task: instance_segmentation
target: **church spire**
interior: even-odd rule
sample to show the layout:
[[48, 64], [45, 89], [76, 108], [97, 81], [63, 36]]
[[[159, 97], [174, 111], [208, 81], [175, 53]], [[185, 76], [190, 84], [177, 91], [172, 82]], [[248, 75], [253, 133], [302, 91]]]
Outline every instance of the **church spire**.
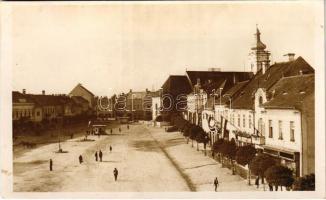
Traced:
[[259, 71], [265, 72], [269, 66], [270, 60], [269, 58], [270, 54], [266, 49], [266, 45], [262, 42], [260, 36], [261, 34], [257, 24], [256, 23], [256, 28], [255, 39], [256, 43], [254, 47], [251, 48], [252, 52], [250, 54], [250, 58], [249, 58], [251, 69], [254, 74], [258, 72]]
[[261, 43], [260, 36], [261, 34], [258, 28], [258, 26], [256, 23], [256, 33], [254, 34], [256, 37], [256, 46], [251, 48], [253, 50], [263, 50], [267, 47], [266, 46], [262, 41]]

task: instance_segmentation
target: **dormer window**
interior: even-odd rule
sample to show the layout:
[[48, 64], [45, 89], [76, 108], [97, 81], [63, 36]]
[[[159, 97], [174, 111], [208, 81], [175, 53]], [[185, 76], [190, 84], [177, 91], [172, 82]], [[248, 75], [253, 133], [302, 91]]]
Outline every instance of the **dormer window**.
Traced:
[[26, 103], [26, 99], [19, 99], [19, 102], [22, 103]]

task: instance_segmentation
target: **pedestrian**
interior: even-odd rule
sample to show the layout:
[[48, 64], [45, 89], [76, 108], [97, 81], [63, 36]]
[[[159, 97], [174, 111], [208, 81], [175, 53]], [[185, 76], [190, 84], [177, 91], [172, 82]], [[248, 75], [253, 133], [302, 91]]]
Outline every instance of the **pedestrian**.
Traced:
[[82, 155], [80, 155], [79, 158], [79, 163], [81, 164], [83, 161]]
[[110, 131], [111, 135], [113, 132], [112, 128]]
[[129, 130], [129, 125], [127, 125], [127, 129]]
[[112, 146], [110, 144], [110, 153], [112, 150]]
[[215, 191], [216, 192], [217, 192], [217, 188], [219, 185], [219, 183], [217, 177], [216, 177], [214, 181]]
[[256, 187], [257, 186], [258, 189], [259, 187], [259, 176], [257, 176], [255, 182]]
[[269, 190], [272, 191], [273, 191], [273, 186], [270, 182], [268, 185], [269, 186]]
[[73, 134], [72, 132], [70, 136], [71, 138], [72, 140], [73, 138]]
[[102, 162], [102, 158], [103, 154], [101, 150], [100, 149], [99, 154], [100, 162]]
[[50, 171], [54, 170], [53, 169], [53, 162], [51, 158], [50, 160]]
[[98, 154], [96, 150], [95, 155], [95, 160], [97, 163], [98, 159]]
[[119, 126], [119, 132], [121, 132], [121, 128]]
[[118, 173], [118, 171], [116, 167], [113, 172], [115, 180], [116, 181], [117, 181]]

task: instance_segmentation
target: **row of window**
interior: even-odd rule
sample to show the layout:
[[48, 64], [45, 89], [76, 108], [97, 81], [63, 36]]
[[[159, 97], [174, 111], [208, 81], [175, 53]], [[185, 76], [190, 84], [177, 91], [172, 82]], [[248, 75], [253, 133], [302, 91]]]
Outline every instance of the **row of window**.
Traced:
[[[242, 125], [241, 122], [241, 115], [239, 114], [237, 114], [237, 120], [235, 120], [235, 114], [231, 114], [230, 123], [239, 127], [240, 128], [245, 128], [248, 126], [248, 127], [250, 130], [253, 126], [253, 122], [252, 117], [253, 116], [249, 115], [248, 120], [248, 125], [247, 123], [246, 115], [244, 113], [242, 116]], [[290, 121], [289, 125], [290, 131], [290, 140], [291, 142], [295, 142], [295, 126], [293, 121]], [[278, 134], [279, 132], [278, 138], [279, 140], [283, 140], [283, 131], [282, 120], [279, 120], [278, 123]], [[258, 124], [258, 131], [259, 131], [261, 135], [265, 135], [264, 132], [264, 127], [262, 119], [259, 119]], [[272, 120], [269, 120], [269, 138], [273, 138], [273, 125]], [[226, 112], [222, 112], [218, 111], [218, 116], [223, 116], [226, 118], [228, 118], [228, 113]]]
[[33, 117], [33, 113], [32, 109], [25, 109], [21, 110], [14, 110], [12, 114], [14, 115], [12, 116], [14, 119], [22, 117]]
[[[293, 121], [290, 121], [289, 125], [290, 131], [290, 141], [293, 142], [295, 141], [295, 126]], [[283, 140], [283, 124], [282, 120], [279, 120], [278, 123], [278, 134], [279, 132], [278, 138], [279, 140]], [[269, 138], [273, 138], [273, 121], [271, 120], [269, 120]]]
[[45, 109], [44, 107], [43, 112], [49, 114], [50, 113], [54, 113], [55, 112], [55, 108], [53, 107], [48, 108], [50, 107], [46, 108]]

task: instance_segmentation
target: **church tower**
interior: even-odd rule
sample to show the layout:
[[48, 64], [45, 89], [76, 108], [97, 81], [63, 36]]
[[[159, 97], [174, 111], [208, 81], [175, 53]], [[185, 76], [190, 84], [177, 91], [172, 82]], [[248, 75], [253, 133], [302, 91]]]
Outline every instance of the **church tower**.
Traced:
[[261, 34], [257, 26], [256, 28], [256, 32], [255, 36], [256, 42], [255, 46], [250, 49], [252, 50], [251, 53], [249, 55], [249, 62], [251, 69], [251, 70], [255, 75], [258, 71], [262, 70], [262, 73], [265, 73], [266, 69], [270, 66], [270, 58], [269, 60], [270, 52], [266, 50], [266, 45], [262, 42], [261, 41], [260, 36]]

